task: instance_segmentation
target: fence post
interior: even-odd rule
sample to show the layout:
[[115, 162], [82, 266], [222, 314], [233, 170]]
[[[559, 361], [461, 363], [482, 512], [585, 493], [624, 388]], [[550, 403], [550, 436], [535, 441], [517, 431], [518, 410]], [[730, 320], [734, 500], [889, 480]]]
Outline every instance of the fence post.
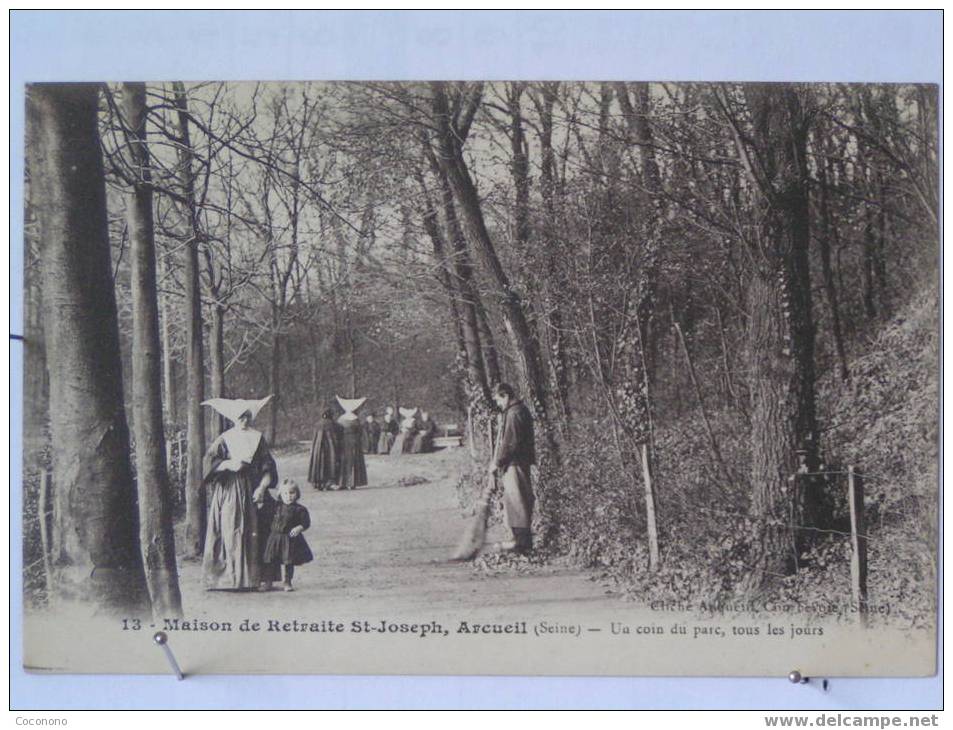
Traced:
[[51, 476], [50, 472], [43, 469], [40, 474], [40, 480], [37, 511], [38, 515], [42, 553], [47, 593], [48, 597], [52, 595], [53, 589], [52, 562], [48, 518], [48, 504]]
[[650, 570], [655, 571], [659, 566], [659, 546], [656, 513], [656, 500], [653, 479], [653, 470], [650, 458], [651, 454], [648, 441], [644, 441], [641, 446], [641, 458], [644, 494], [646, 509], [646, 522], [649, 553]]
[[850, 510], [851, 536], [851, 586], [853, 599], [858, 605], [861, 626], [866, 624], [867, 584], [867, 539], [864, 515], [864, 488], [862, 474], [851, 465], [848, 469], [848, 498]]

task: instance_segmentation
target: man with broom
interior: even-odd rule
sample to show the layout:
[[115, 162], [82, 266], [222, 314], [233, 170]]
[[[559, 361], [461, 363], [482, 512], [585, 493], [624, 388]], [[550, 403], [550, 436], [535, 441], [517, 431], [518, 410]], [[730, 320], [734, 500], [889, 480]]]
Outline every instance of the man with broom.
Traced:
[[499, 383], [493, 390], [493, 399], [502, 413], [502, 423], [500, 436], [494, 456], [488, 470], [491, 475], [497, 472], [502, 475], [504, 516], [513, 534], [513, 542], [503, 544], [521, 555], [532, 551], [533, 543], [531, 528], [532, 514], [535, 501], [531, 480], [531, 467], [535, 462], [535, 446], [533, 420], [529, 410], [523, 402], [516, 397], [513, 388], [505, 383]]
[[535, 462], [535, 443], [532, 416], [523, 402], [516, 397], [513, 389], [509, 384], [502, 383], [495, 386], [492, 392], [493, 399], [502, 413], [496, 446], [488, 470], [488, 483], [479, 501], [474, 518], [465, 532], [453, 556], [452, 560], [472, 560], [480, 551], [484, 542], [489, 511], [489, 502], [497, 473], [502, 474], [503, 492], [502, 497], [506, 522], [513, 534], [513, 540], [502, 543], [505, 549], [524, 555], [532, 551], [533, 544], [531, 526], [535, 497], [532, 489], [530, 469]]

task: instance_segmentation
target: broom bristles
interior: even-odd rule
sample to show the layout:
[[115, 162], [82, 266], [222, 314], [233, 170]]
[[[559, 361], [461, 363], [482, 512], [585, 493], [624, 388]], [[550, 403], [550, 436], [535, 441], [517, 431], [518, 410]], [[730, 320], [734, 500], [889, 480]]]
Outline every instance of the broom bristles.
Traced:
[[484, 544], [486, 535], [489, 512], [489, 505], [485, 502], [481, 502], [470, 521], [451, 559], [455, 561], [468, 561], [473, 559], [478, 555]]

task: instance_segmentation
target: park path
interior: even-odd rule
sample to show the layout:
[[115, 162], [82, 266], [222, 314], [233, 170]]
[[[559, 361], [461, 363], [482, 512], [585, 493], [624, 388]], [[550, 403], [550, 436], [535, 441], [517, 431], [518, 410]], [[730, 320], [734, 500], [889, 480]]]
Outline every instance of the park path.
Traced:
[[[400, 457], [368, 456], [369, 486], [346, 492], [318, 492], [306, 485], [308, 451], [300, 449], [277, 456], [279, 475], [297, 480], [302, 486], [302, 502], [311, 513], [312, 525], [305, 535], [317, 559], [297, 570], [294, 592], [249, 593], [207, 592], [202, 588], [200, 564], [186, 563], [179, 566], [185, 616], [195, 618], [259, 615], [314, 616], [318, 614], [388, 616], [460, 616], [462, 612], [487, 620], [512, 616], [515, 612], [542, 615], [570, 610], [586, 615], [619, 608], [618, 598], [612, 598], [582, 570], [564, 566], [532, 566], [528, 570], [488, 574], [474, 570], [471, 565], [448, 561], [468, 520], [460, 506], [455, 485], [469, 458], [463, 448]], [[490, 529], [489, 541], [500, 541], [505, 535], [500, 526]]]

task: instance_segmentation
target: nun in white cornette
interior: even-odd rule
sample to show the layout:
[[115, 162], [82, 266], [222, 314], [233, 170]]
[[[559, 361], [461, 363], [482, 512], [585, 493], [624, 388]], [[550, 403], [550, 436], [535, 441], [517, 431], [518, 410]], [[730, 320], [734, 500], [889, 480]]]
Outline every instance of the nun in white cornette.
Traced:
[[356, 412], [365, 402], [367, 398], [347, 399], [336, 396], [337, 401], [345, 413], [338, 418], [338, 423], [341, 427], [341, 469], [339, 485], [341, 490], [355, 489], [360, 486], [367, 486], [367, 474], [363, 448], [363, 427]]
[[390, 452], [390, 456], [399, 456], [403, 454], [410, 453], [412, 450], [417, 421], [416, 420], [417, 408], [399, 408], [399, 412], [401, 417], [400, 431], [396, 437]]
[[264, 436], [250, 426], [252, 421], [273, 396], [257, 400], [215, 398], [203, 402], [234, 424], [211, 443], [203, 462], [203, 484], [208, 492], [208, 515], [203, 560], [203, 577], [207, 589], [256, 589], [275, 578], [263, 572], [262, 559], [275, 502], [267, 489], [277, 485], [277, 468]]

